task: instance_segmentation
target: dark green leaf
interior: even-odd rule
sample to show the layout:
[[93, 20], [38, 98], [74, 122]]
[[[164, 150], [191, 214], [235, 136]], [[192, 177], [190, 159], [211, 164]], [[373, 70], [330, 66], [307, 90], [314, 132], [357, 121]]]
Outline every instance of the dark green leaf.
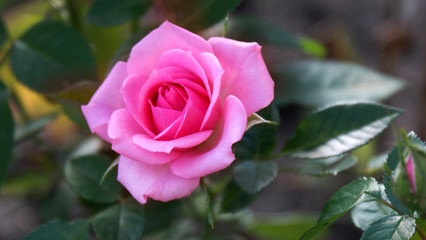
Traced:
[[302, 236], [301, 240], [305, 240], [310, 239], [323, 230], [329, 225], [339, 218], [344, 214], [349, 211], [354, 207], [361, 203], [375, 200], [378, 199], [364, 192], [371, 191], [380, 191], [380, 188], [377, 182], [372, 178], [362, 178], [352, 182], [338, 190], [327, 202], [323, 208], [319, 219], [317, 225], [309, 230]]
[[100, 186], [100, 182], [104, 173], [108, 168], [111, 162], [107, 157], [96, 155], [90, 155], [69, 160], [66, 164], [64, 171], [66, 180], [74, 190], [82, 197], [87, 200], [99, 203], [108, 203], [117, 200], [119, 193], [119, 186], [116, 179], [116, 171], [109, 174]]
[[[382, 203], [377, 201], [371, 201], [369, 202], [365, 202], [358, 205], [354, 207], [351, 211], [351, 217], [354, 224], [358, 227], [364, 231], [368, 228], [370, 224], [371, 224], [380, 218], [384, 216], [394, 214], [398, 214], [394, 210]], [[380, 192], [378, 191], [371, 195], [378, 198], [385, 200], [386, 202], [390, 202], [386, 195], [385, 191], [385, 187], [380, 183]]]
[[56, 219], [66, 219], [76, 203], [77, 203], [77, 196], [73, 190], [64, 182], [61, 183], [54, 187], [50, 193], [45, 197], [47, 198], [42, 199], [39, 209], [41, 218], [44, 221]]
[[[277, 126], [273, 124], [266, 123], [262, 124], [255, 125], [246, 131], [242, 139], [238, 142], [233, 145], [233, 151], [237, 159], [243, 160], [260, 159], [269, 159], [276, 147], [278, 139], [278, 135]], [[280, 122], [279, 115], [277, 108], [272, 104], [259, 112], [259, 115], [264, 118], [276, 122]]]
[[381, 218], [375, 222], [371, 224], [367, 230], [363, 234], [361, 239], [364, 240], [409, 240], [415, 231], [415, 219], [406, 216], [396, 215], [389, 215]]
[[127, 203], [119, 204], [115, 205], [103, 211], [95, 216], [93, 220], [93, 226], [96, 234], [100, 240], [137, 240], [141, 238], [144, 226], [145, 218], [143, 208], [140, 204], [132, 202], [125, 202]]
[[370, 225], [371, 224], [380, 218], [384, 216], [392, 214], [396, 214], [396, 212], [390, 208], [383, 204], [376, 201], [370, 201], [372, 202], [368, 202], [362, 203], [354, 207], [351, 211], [351, 217], [354, 224], [358, 227], [363, 230], [366, 230]]
[[[344, 156], [343, 158], [339, 157], [330, 157], [334, 159], [337, 158], [338, 161], [332, 162], [329, 164], [318, 163], [316, 164], [310, 164], [313, 166], [306, 166], [298, 173], [303, 174], [316, 175], [321, 176], [332, 175], [336, 175], [340, 172], [348, 169], [352, 167], [358, 162], [357, 158], [353, 156], [349, 156], [349, 157]], [[323, 159], [315, 159], [317, 160], [312, 160], [312, 162], [319, 162], [325, 160]]]
[[255, 194], [251, 194], [245, 191], [238, 186], [234, 181], [230, 181], [225, 188], [221, 204], [221, 211], [226, 213], [235, 212], [236, 212], [245, 208], [258, 196], [259, 192]]
[[287, 155], [298, 158], [324, 158], [339, 155], [355, 149], [367, 143], [374, 138], [380, 133], [397, 117], [403, 112], [400, 110], [376, 103], [362, 102], [348, 102], [328, 106], [319, 110], [301, 121], [298, 126], [296, 134], [287, 142], [282, 152]]
[[47, 223], [39, 227], [27, 235], [23, 240], [59, 240], [57, 239], [66, 240], [87, 240], [89, 237], [89, 230], [90, 225], [88, 221], [84, 220], [77, 220], [69, 223], [58, 220], [56, 220]]
[[121, 24], [137, 18], [145, 14], [151, 5], [152, 0], [123, 0], [119, 1], [113, 0], [96, 0], [91, 7], [86, 18], [91, 23], [95, 25], [102, 26], [108, 26]]
[[144, 227], [144, 234], [156, 232], [163, 230], [168, 229], [181, 212], [182, 209], [181, 204], [182, 203], [177, 200], [173, 201], [164, 203], [157, 201], [149, 201], [145, 206], [145, 217], [147, 220]]
[[245, 41], [251, 41], [258, 42], [262, 44], [268, 43], [280, 46], [299, 49], [308, 54], [317, 57], [321, 57], [325, 56], [326, 52], [325, 48], [319, 43], [313, 40], [294, 35], [278, 26], [271, 23], [265, 22], [259, 19], [251, 17], [244, 17], [240, 18], [231, 18], [228, 37]]
[[398, 209], [406, 214], [410, 214], [410, 209], [407, 207], [399, 200], [394, 191], [394, 185], [395, 183], [393, 177], [396, 170], [401, 160], [399, 156], [400, 156], [400, 151], [403, 151], [403, 149], [398, 149], [397, 145], [391, 151], [388, 155], [386, 161], [385, 165], [383, 183], [385, 187], [385, 193], [391, 204], [398, 208]]
[[61, 104], [62, 109], [65, 115], [73, 122], [78, 126], [83, 129], [89, 129], [87, 123], [87, 122], [81, 110], [81, 103], [70, 100], [64, 99], [60, 99], [56, 100]]
[[0, 48], [2, 47], [5, 42], [6, 42], [9, 37], [6, 27], [3, 20], [2, 16], [0, 14]]
[[216, 23], [225, 18], [228, 12], [231, 12], [234, 8], [240, 4], [241, 0], [205, 0], [201, 1], [197, 0], [164, 0], [163, 2], [165, 7], [167, 8], [170, 19], [175, 18], [174, 22], [183, 27], [189, 30], [196, 32], [211, 26]]
[[404, 82], [396, 78], [373, 71], [357, 64], [327, 61], [303, 61], [288, 65], [274, 74], [277, 84], [275, 93], [277, 104], [281, 105], [291, 103], [295, 103], [313, 106], [320, 106], [334, 101], [345, 100], [369, 100], [373, 101], [384, 100], [403, 88], [405, 86]]
[[5, 179], [9, 168], [10, 162], [12, 158], [11, 153], [12, 153], [14, 130], [14, 123], [11, 111], [9, 107], [8, 98], [8, 93], [6, 87], [0, 81], [0, 142], [0, 187]]
[[235, 166], [233, 175], [236, 183], [245, 191], [251, 194], [257, 193], [258, 192], [271, 183], [273, 179], [277, 176], [278, 171], [278, 167], [276, 163], [272, 161], [246, 161]]
[[44, 93], [49, 93], [61, 90], [74, 83], [85, 80], [95, 80], [96, 76], [96, 69], [94, 57], [86, 40], [76, 31], [63, 23], [55, 21], [42, 21], [33, 26], [16, 41], [15, 41], [11, 50], [10, 61], [11, 67], [18, 80], [29, 87], [37, 91]]

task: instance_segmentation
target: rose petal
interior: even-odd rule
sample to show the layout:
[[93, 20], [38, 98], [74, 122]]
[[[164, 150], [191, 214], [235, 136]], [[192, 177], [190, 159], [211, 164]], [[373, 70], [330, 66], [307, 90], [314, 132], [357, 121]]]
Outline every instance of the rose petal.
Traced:
[[182, 111], [176, 111], [172, 109], [169, 109], [152, 106], [152, 104], [151, 103], [152, 117], [154, 124], [154, 126], [158, 133], [160, 133], [164, 130], [166, 129], [182, 115]]
[[161, 201], [168, 201], [190, 195], [197, 187], [199, 183], [199, 178], [189, 179], [184, 179], [177, 176], [172, 173], [167, 165], [152, 165], [146, 164], [121, 156], [118, 165], [118, 180], [131, 194], [136, 200], [145, 205], [148, 197]]
[[199, 62], [205, 71], [208, 78], [213, 84], [212, 95], [210, 100], [210, 104], [207, 110], [205, 115], [201, 126], [201, 130], [213, 129], [220, 117], [220, 113], [221, 99], [219, 99], [221, 86], [221, 82], [224, 71], [220, 64], [218, 60], [213, 54], [209, 53], [203, 53], [200, 57]]
[[108, 136], [112, 139], [116, 139], [127, 136], [132, 135], [130, 136], [137, 134], [146, 133], [145, 132], [135, 120], [132, 116], [127, 109], [123, 108], [124, 109], [119, 109], [113, 112], [111, 116], [109, 125], [108, 126]]
[[202, 177], [209, 174], [223, 169], [230, 165], [235, 158], [232, 152], [232, 144], [240, 140], [244, 133], [247, 122], [247, 116], [243, 105], [240, 100], [233, 96], [229, 96], [225, 101], [222, 115], [224, 119], [222, 123], [215, 131], [209, 140], [201, 145], [186, 152], [179, 158], [170, 163], [170, 168], [173, 173], [184, 178], [191, 179], [191, 178]]
[[158, 67], [162, 68], [170, 66], [179, 67], [184, 69], [190, 71], [201, 79], [204, 86], [211, 99], [211, 93], [212, 83], [208, 80], [205, 72], [196, 59], [192, 56], [191, 52], [184, 51], [180, 49], [173, 49], [164, 53], [159, 60]]
[[256, 43], [247, 43], [219, 37], [213, 37], [208, 40], [214, 51], [214, 54], [218, 59], [225, 72], [222, 83], [221, 94], [236, 96], [244, 105], [248, 116], [270, 104], [274, 97], [274, 83], [269, 74], [265, 64], [261, 55], [261, 47]]
[[134, 143], [143, 148], [149, 151], [154, 152], [161, 152], [170, 153], [173, 149], [178, 148], [180, 149], [185, 148], [190, 148], [198, 145], [208, 139], [213, 131], [209, 130], [207, 131], [199, 132], [179, 138], [173, 140], [165, 141], [161, 141], [155, 140], [144, 134], [135, 135], [133, 138]]
[[112, 149], [120, 154], [144, 163], [149, 164], [164, 164], [169, 162], [181, 156], [181, 153], [175, 151], [168, 153], [170, 154], [149, 151], [140, 147], [134, 143], [132, 139], [134, 135], [139, 134], [139, 135], [144, 134], [148, 136], [138, 124], [134, 119], [130, 113], [125, 109], [121, 109], [114, 112], [111, 117], [108, 129], [108, 133], [112, 139]]
[[127, 76], [126, 63], [122, 62], [118, 62], [113, 68], [107, 77], [101, 85], [93, 96], [88, 104], [81, 107], [83, 113], [92, 132], [97, 134], [106, 141], [111, 142], [111, 140], [108, 136], [107, 131], [107, 125], [109, 121], [111, 115], [114, 110], [124, 107], [124, 103], [122, 98], [117, 89], [121, 88], [125, 79]]
[[132, 48], [128, 62], [128, 70], [129, 74], [135, 74], [148, 76], [152, 70], [157, 68], [158, 61], [163, 53], [171, 49], [180, 49], [186, 51], [191, 51], [194, 56], [198, 56], [204, 52], [213, 52], [207, 41], [195, 34], [173, 24], [167, 21], [165, 21], [161, 26], [151, 32]]
[[[153, 118], [150, 113], [151, 109], [145, 109], [145, 112], [141, 113], [139, 106], [140, 106], [140, 94], [142, 87], [144, 81], [141, 76], [135, 75], [131, 75], [126, 79], [120, 92], [121, 92], [124, 101], [126, 106], [130, 113], [133, 117], [146, 132], [152, 136], [155, 136], [155, 133], [153, 131], [154, 127], [152, 121], [148, 121]], [[147, 99], [145, 103], [149, 106]]]

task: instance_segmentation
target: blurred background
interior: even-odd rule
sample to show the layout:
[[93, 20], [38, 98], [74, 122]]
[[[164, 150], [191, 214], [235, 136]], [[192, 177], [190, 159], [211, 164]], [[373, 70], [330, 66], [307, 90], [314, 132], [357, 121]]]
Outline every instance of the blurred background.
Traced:
[[[385, 101], [387, 105], [405, 109], [406, 113], [397, 120], [397, 125], [409, 131], [415, 131], [421, 139], [426, 139], [426, 123], [424, 119], [426, 100], [426, 2], [422, 0], [321, 0], [244, 0], [229, 15], [229, 28], [226, 36], [238, 38], [238, 25], [234, 24], [239, 17], [254, 18], [272, 24], [289, 33], [315, 40], [325, 48], [310, 50], [310, 54], [291, 47], [291, 44], [270, 44], [259, 35], [244, 36], [240, 39], [261, 42], [263, 55], [269, 69], [273, 69], [303, 59], [318, 58], [354, 62], [401, 79], [407, 84], [404, 88]], [[49, 194], [52, 180], [57, 178], [55, 171], [57, 166], [43, 160], [51, 153], [50, 149], [62, 149], [66, 152], [70, 146], [82, 141], [82, 136], [87, 137], [87, 131], [77, 124], [79, 116], [71, 122], [72, 114], [65, 115], [57, 104], [19, 84], [15, 84], [16, 90], [30, 119], [40, 119], [39, 125], [43, 127], [30, 142], [24, 138], [15, 147], [13, 154], [16, 161], [12, 165], [7, 179], [0, 192], [0, 239], [9, 240], [20, 239], [37, 226], [54, 215], [72, 218], [87, 214], [83, 208], [73, 207], [70, 213], [52, 213], [54, 204], [68, 205], [57, 207], [58, 211], [74, 204], [78, 199], [65, 186], [61, 197]], [[266, 188], [250, 207], [258, 218], [276, 219], [276, 228], [259, 226], [256, 231], [269, 233], [260, 235], [259, 239], [281, 239], [273, 235], [275, 231], [293, 231], [295, 240], [310, 226], [314, 224], [323, 205], [337, 189], [359, 176], [366, 175], [381, 176], [379, 172], [368, 167], [369, 160], [380, 153], [389, 151], [395, 138], [392, 130], [388, 130], [376, 140], [357, 151], [359, 162], [356, 166], [335, 176], [317, 177], [288, 173], [280, 173], [273, 183]], [[17, 38], [31, 26], [49, 14], [61, 14], [61, 5], [74, 1], [48, 0], [0, 0], [0, 13], [9, 31], [11, 38]], [[80, 23], [77, 15], [77, 25], [81, 24], [83, 35], [89, 40], [96, 59], [98, 80], [102, 80], [110, 67], [113, 59], [124, 58], [117, 51], [131, 37], [132, 23], [111, 27], [106, 29]], [[280, 135], [280, 148], [293, 133], [299, 120], [313, 110], [314, 106], [302, 106], [293, 103], [280, 107], [281, 122], [279, 127]], [[325, 239], [347, 240], [360, 239], [361, 233], [351, 222], [349, 215], [330, 226]], [[167, 17], [158, 13], [161, 6], [152, 8], [140, 21], [156, 23]], [[223, 25], [222, 21], [208, 29], [192, 29], [205, 37], [222, 34]], [[109, 147], [95, 138], [86, 139], [84, 144], [105, 151]], [[13, 82], [13, 76], [8, 68], [2, 67], [1, 76], [7, 82]], [[279, 159], [279, 166], [291, 168], [296, 164], [293, 159]], [[87, 12], [90, 1], [75, 4]], [[16, 120], [20, 118], [17, 114], [20, 105], [12, 109]], [[67, 202], [58, 203], [55, 198], [66, 199]], [[47, 143], [40, 147], [39, 141]], [[70, 15], [71, 22], [75, 16]]]

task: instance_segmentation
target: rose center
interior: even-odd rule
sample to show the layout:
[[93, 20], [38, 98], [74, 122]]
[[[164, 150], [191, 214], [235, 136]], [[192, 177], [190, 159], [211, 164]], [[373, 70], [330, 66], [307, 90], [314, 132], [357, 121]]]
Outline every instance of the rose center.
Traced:
[[172, 84], [164, 84], [158, 88], [158, 92], [157, 92], [156, 96], [154, 96], [153, 102], [154, 106], [156, 106], [161, 108], [172, 109], [178, 111], [182, 111], [186, 105], [187, 99], [188, 99], [188, 95], [183, 87], [178, 85]]

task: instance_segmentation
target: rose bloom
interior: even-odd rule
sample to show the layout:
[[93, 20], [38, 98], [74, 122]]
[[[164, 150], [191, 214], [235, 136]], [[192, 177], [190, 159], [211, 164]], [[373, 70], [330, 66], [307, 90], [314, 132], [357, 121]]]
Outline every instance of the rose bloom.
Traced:
[[133, 47], [127, 62], [117, 62], [107, 77], [87, 105], [81, 107], [91, 131], [113, 145], [112, 149], [120, 154], [118, 166], [118, 181], [122, 183], [135, 199], [144, 205], [148, 197], [156, 200], [167, 201], [187, 196], [197, 188], [201, 177], [223, 169], [230, 165], [235, 158], [231, 148], [233, 144], [241, 139], [245, 131], [248, 116], [265, 107], [273, 100], [274, 83], [269, 74], [261, 55], [261, 47], [256, 43], [241, 42], [220, 37], [212, 37], [207, 41], [195, 34], [166, 21], [159, 27], [151, 32]]

